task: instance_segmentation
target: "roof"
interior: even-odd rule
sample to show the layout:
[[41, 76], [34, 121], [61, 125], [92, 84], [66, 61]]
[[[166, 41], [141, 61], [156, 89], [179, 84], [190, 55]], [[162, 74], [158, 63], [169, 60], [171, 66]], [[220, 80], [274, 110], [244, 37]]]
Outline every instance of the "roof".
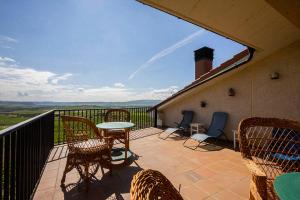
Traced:
[[195, 88], [200, 86], [205, 83], [215, 78], [240, 66], [250, 61], [252, 57], [254, 51], [252, 48], [248, 48], [243, 51], [235, 55], [230, 59], [226, 61], [219, 66], [211, 70], [180, 90], [176, 93], [164, 100], [158, 104], [149, 109], [149, 111], [157, 108], [178, 97], [184, 94], [188, 91]]
[[138, 0], [138, 1], [189, 22], [243, 44], [256, 49], [255, 62], [264, 58], [280, 49], [285, 47], [299, 40], [300, 38], [300, 0], [280, 1], [272, 0], [258, 1], [260, 0], [252, 1], [231, 0], [223, 1], [195, 0], [184, 1], [182, 0], [174, 0], [170, 1], [166, 0]]

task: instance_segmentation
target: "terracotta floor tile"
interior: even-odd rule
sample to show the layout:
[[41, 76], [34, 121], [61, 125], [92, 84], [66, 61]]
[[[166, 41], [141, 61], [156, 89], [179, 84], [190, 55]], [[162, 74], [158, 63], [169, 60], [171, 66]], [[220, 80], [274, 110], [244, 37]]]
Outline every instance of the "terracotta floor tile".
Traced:
[[230, 200], [228, 199], [233, 200], [245, 200], [248, 198], [244, 198], [232, 192], [227, 190], [222, 190], [224, 191], [221, 191], [211, 196], [213, 198], [217, 200]]
[[227, 189], [230, 190], [230, 191], [235, 193], [236, 194], [245, 198], [248, 198], [249, 196], [249, 190], [250, 180], [250, 176], [249, 178], [245, 178], [242, 180], [234, 184]]
[[208, 195], [211, 195], [221, 191], [225, 189], [225, 187], [217, 185], [215, 181], [209, 180], [201, 180], [203, 181], [199, 181], [193, 185], [197, 186], [196, 187], [200, 188], [205, 191]]
[[45, 171], [51, 170], [55, 170], [53, 169], [58, 170], [59, 168], [59, 161], [53, 161], [55, 162], [48, 163], [46, 167], [45, 166]]
[[178, 186], [182, 187], [185, 187], [190, 185], [194, 183], [193, 181], [189, 179], [186, 175], [182, 173], [182, 174], [177, 175], [172, 177], [170, 177], [170, 180], [175, 187], [176, 188], [180, 187]]
[[188, 185], [190, 186], [184, 187], [182, 188], [180, 192], [181, 194], [184, 198], [184, 199], [191, 200], [199, 200], [207, 198], [209, 196], [204, 190], [200, 189], [197, 187], [193, 185]]
[[59, 170], [55, 169], [51, 169], [53, 170], [48, 170], [46, 174], [45, 172], [45, 175], [42, 177], [46, 179], [52, 178], [57, 176]]
[[50, 189], [40, 190], [35, 193], [34, 200], [52, 200], [53, 196], [53, 191], [54, 191], [51, 187]]
[[208, 168], [206, 167], [200, 167], [196, 169], [194, 169], [194, 172], [199, 174], [203, 179], [209, 178], [216, 175], [216, 173]]
[[185, 177], [194, 183], [195, 183], [200, 180], [203, 179], [200, 175], [192, 170], [184, 172]]

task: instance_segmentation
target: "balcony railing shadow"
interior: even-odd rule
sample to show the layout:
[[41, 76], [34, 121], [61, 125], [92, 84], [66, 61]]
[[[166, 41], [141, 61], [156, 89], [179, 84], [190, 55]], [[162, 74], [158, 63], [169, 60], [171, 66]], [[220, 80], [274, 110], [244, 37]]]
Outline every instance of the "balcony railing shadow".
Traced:
[[[97, 177], [102, 177], [98, 180], [94, 179], [90, 184], [90, 189], [88, 193], [84, 192], [84, 187], [85, 187], [83, 182], [79, 182], [71, 183], [64, 188], [62, 188], [65, 200], [84, 199], [105, 199], [124, 200], [124, 195], [129, 193], [131, 181], [133, 177], [138, 171], [142, 170], [142, 168], [135, 166], [129, 166], [120, 170], [114, 171], [112, 176], [107, 173], [103, 175], [97, 175]], [[122, 177], [122, 184], [120, 184], [120, 177]]]

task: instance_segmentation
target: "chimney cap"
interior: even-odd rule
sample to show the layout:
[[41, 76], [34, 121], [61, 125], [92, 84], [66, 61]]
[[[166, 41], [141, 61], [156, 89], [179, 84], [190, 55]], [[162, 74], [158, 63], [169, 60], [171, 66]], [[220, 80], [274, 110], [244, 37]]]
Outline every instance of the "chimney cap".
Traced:
[[203, 47], [199, 49], [194, 51], [195, 62], [196, 61], [203, 59], [206, 59], [213, 60], [214, 49], [204, 46], [205, 47]]

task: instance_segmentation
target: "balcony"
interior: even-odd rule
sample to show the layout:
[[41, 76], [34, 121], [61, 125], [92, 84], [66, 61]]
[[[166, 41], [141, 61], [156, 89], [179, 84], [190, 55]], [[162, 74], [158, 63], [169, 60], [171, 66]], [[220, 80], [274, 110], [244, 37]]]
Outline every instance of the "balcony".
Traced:
[[6, 199], [85, 199], [129, 199], [130, 185], [133, 175], [142, 169], [156, 169], [164, 174], [180, 192], [185, 199], [224, 199], [228, 197], [238, 199], [246, 199], [248, 195], [250, 174], [241, 161], [240, 153], [234, 151], [223, 144], [213, 144], [195, 151], [182, 147], [183, 140], [179, 137], [172, 137], [167, 140], [158, 139], [157, 134], [162, 133], [163, 129], [155, 128], [156, 112], [146, 112], [148, 108], [127, 108], [131, 112], [132, 120], [136, 125], [135, 130], [130, 131], [130, 149], [135, 154], [133, 162], [129, 166], [119, 169], [114, 169], [112, 176], [106, 174], [102, 175], [101, 170], [96, 174], [97, 179], [91, 183], [90, 190], [86, 193], [80, 180], [78, 172], [74, 170], [67, 174], [66, 189], [60, 188], [60, 182], [65, 165], [68, 151], [65, 141], [65, 136], [62, 129], [61, 116], [66, 115], [83, 116], [97, 123], [102, 122], [106, 109], [64, 110], [51, 111], [16, 125], [0, 132], [1, 136], [0, 147], [2, 157], [0, 165], [2, 177], [0, 195]]
[[83, 184], [77, 184], [79, 177], [78, 173], [74, 170], [67, 174], [66, 184], [70, 184], [64, 192], [60, 187], [60, 182], [65, 165], [67, 149], [65, 145], [55, 146], [50, 155], [35, 194], [34, 199], [101, 199], [130, 199], [129, 191], [132, 178], [135, 173], [142, 169], [156, 169], [163, 173], [173, 184], [180, 192], [185, 199], [247, 199], [248, 195], [250, 174], [241, 161], [240, 153], [227, 148], [223, 148], [219, 146], [212, 146], [217, 151], [207, 151], [203, 149], [200, 151], [193, 151], [182, 146], [182, 140], [179, 138], [174, 138], [167, 140], [161, 140], [156, 135], [164, 130], [151, 127], [132, 132], [132, 135], [138, 135], [142, 137], [131, 141], [131, 150], [137, 155], [136, 159], [130, 166], [120, 169], [113, 170], [113, 176], [106, 174], [102, 176], [100, 169], [96, 176], [99, 180], [92, 182], [88, 193], [85, 193]]

